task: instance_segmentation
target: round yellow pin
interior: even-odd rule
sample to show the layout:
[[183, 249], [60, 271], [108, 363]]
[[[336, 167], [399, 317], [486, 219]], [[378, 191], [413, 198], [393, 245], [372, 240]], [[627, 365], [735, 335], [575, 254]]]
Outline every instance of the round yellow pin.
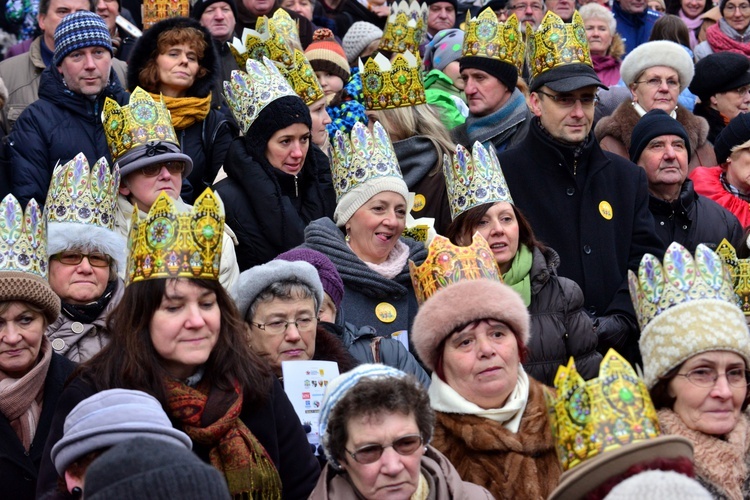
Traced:
[[425, 208], [426, 200], [423, 194], [416, 194], [414, 198], [414, 202], [413, 204], [412, 211], [417, 212], [418, 212]]
[[395, 307], [391, 304], [386, 302], [382, 302], [377, 305], [375, 309], [375, 313], [379, 320], [384, 323], [391, 323], [396, 320], [397, 315], [397, 311]]
[[607, 220], [611, 220], [613, 217], [613, 211], [612, 207], [609, 202], [605, 201], [601, 201], [598, 206], [601, 216]]

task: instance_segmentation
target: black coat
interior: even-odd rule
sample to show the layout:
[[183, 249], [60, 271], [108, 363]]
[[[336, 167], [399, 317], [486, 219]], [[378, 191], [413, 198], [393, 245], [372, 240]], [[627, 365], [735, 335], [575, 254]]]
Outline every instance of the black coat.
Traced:
[[0, 482], [2, 489], [0, 497], [15, 500], [33, 500], [35, 497], [37, 478], [45, 447], [45, 442], [50, 431], [53, 418], [58, 399], [63, 391], [64, 383], [75, 367], [74, 363], [60, 355], [53, 353], [45, 382], [42, 409], [35, 435], [28, 454], [5, 416], [0, 413]]

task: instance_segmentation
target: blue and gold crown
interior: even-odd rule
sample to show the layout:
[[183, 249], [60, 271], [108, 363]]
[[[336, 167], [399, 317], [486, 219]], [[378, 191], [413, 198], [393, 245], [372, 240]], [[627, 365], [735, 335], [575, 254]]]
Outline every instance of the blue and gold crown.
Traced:
[[496, 13], [488, 7], [475, 18], [467, 20], [462, 51], [462, 57], [484, 57], [498, 60], [516, 66], [520, 74], [523, 68], [526, 49], [519, 22], [514, 13], [503, 23], [498, 21]]
[[716, 253], [720, 255], [723, 261], [728, 268], [733, 281], [734, 290], [739, 300], [739, 304], [745, 316], [750, 316], [750, 259], [742, 259], [738, 258], [734, 247], [724, 238], [717, 248]]
[[416, 55], [427, 31], [428, 17], [428, 7], [426, 3], [419, 3], [415, 0], [410, 3], [404, 0], [392, 3], [391, 12], [386, 23], [379, 46], [379, 50], [385, 50], [394, 53], [402, 53], [409, 51]]
[[274, 100], [287, 96], [297, 96], [295, 91], [281, 74], [273, 61], [264, 56], [262, 61], [257, 61], [249, 58], [246, 63], [246, 72], [232, 70], [231, 79], [223, 83], [225, 96], [232, 112], [243, 133], [246, 133], [263, 109]]
[[424, 84], [419, 57], [407, 51], [394, 56], [393, 60], [388, 60], [381, 52], [371, 58], [362, 66], [360, 61], [365, 108], [369, 110], [376, 110], [412, 106], [426, 103]]
[[514, 204], [498, 159], [493, 148], [488, 151], [477, 141], [474, 145], [472, 154], [463, 145], [457, 145], [456, 150], [451, 162], [445, 154], [443, 167], [452, 219], [472, 208], [486, 203], [505, 202]]
[[158, 22], [165, 19], [177, 17], [189, 17], [191, 4], [189, 0], [149, 0], [141, 3], [142, 13], [142, 19], [143, 29], [146, 30]]
[[149, 279], [172, 278], [219, 279], [224, 222], [224, 212], [220, 201], [210, 188], [202, 193], [188, 211], [181, 211], [176, 208], [175, 203], [166, 193], [161, 193], [152, 206], [145, 219], [140, 219], [136, 209], [133, 214], [132, 225], [128, 241], [128, 256], [126, 278], [128, 284]]
[[571, 64], [585, 64], [593, 67], [589, 46], [583, 21], [578, 11], [574, 12], [571, 23], [566, 23], [554, 12], [548, 11], [544, 17], [538, 29], [535, 33], [530, 25], [526, 25], [526, 34], [528, 46], [527, 52], [530, 68], [530, 75], [532, 80], [547, 71], [560, 66]]
[[0, 203], [0, 271], [14, 271], [33, 274], [46, 280], [48, 271], [48, 261], [46, 235], [46, 222], [41, 209], [33, 198], [28, 203], [25, 212], [13, 195], [9, 194]]

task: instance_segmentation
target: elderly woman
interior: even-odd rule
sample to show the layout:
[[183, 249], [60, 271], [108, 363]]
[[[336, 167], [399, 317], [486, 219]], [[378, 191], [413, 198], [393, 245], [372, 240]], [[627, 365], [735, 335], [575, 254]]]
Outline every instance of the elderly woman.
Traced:
[[685, 24], [689, 31], [689, 48], [694, 49], [698, 44], [698, 37], [703, 21], [702, 15], [713, 7], [713, 2], [702, 0], [671, 0], [667, 3], [666, 12], [669, 14], [677, 15]]
[[529, 338], [529, 317], [525, 304], [519, 295], [508, 286], [492, 279], [462, 280], [437, 291], [421, 307], [414, 324], [413, 340], [420, 359], [433, 373], [429, 392], [431, 405], [437, 415], [433, 445], [452, 462], [463, 479], [487, 488], [495, 498], [547, 498], [557, 485], [561, 472], [550, 427], [544, 394], [546, 387], [527, 375], [522, 366], [527, 354]]
[[365, 364], [331, 381], [326, 390], [320, 415], [320, 432], [328, 462], [310, 498], [316, 500], [359, 498], [370, 500], [383, 498], [402, 499], [416, 498], [473, 500], [491, 497], [485, 489], [462, 480], [447, 458], [430, 445], [435, 419], [426, 391], [413, 377], [393, 368], [377, 364]]
[[[693, 443], [696, 478], [717, 498], [738, 499], [750, 497], [750, 419], [747, 414], [750, 355], [750, 339], [742, 310], [737, 306], [732, 281], [724, 279], [721, 258], [704, 245], [698, 245], [694, 259], [680, 244], [674, 243], [667, 250], [663, 270], [667, 275], [657, 274], [663, 269], [658, 259], [647, 253], [641, 262], [638, 278], [631, 272], [630, 285], [631, 295], [643, 329], [639, 343], [643, 355], [644, 378], [657, 412], [662, 433], [685, 437]], [[674, 295], [673, 283], [686, 278], [690, 280], [691, 289]], [[676, 327], [683, 334], [674, 336]]]
[[706, 40], [698, 44], [694, 50], [696, 62], [712, 53], [730, 51], [750, 57], [750, 34], [747, 29], [750, 24], [750, 3], [746, 0], [721, 0], [719, 7], [721, 17], [716, 24], [709, 27], [706, 31]]
[[579, 12], [584, 22], [591, 55], [594, 68], [600, 80], [607, 86], [618, 85], [620, 78], [621, 57], [625, 54], [625, 47], [621, 37], [616, 30], [616, 21], [611, 11], [607, 8], [597, 3], [590, 3], [581, 7]]
[[50, 431], [50, 423], [64, 383], [75, 367], [70, 361], [54, 352], [44, 333], [48, 324], [56, 320], [60, 312], [60, 300], [46, 281], [47, 257], [44, 224], [41, 211], [34, 200], [30, 201], [25, 213], [14, 197], [9, 194], [0, 204], [2, 219], [0, 226], [0, 253], [3, 257], [0, 267], [0, 427], [0, 479], [3, 484], [3, 496], [12, 499], [33, 500], [44, 444]]
[[707, 140], [709, 128], [705, 120], [678, 106], [678, 95], [693, 81], [694, 69], [692, 60], [686, 49], [676, 43], [668, 41], [654, 41], [642, 44], [628, 54], [620, 68], [621, 77], [631, 91], [631, 102], [623, 102], [610, 116], [602, 118], [595, 127], [595, 135], [603, 149], [627, 158], [633, 129], [640, 118], [653, 108], [662, 109], [680, 122], [687, 131], [693, 149], [689, 168], [713, 163], [715, 159], [712, 145]]

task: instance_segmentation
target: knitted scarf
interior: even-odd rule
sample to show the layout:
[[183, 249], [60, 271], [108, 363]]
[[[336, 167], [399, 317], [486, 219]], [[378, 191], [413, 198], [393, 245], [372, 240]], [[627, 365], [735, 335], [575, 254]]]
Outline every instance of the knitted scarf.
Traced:
[[29, 372], [19, 379], [12, 378], [0, 371], [0, 411], [8, 420], [23, 445], [24, 449], [28, 451], [34, 438], [42, 408], [45, 381], [52, 357], [52, 351], [50, 341], [42, 335], [41, 350], [41, 359]]
[[519, 248], [512, 262], [511, 267], [507, 272], [503, 274], [503, 279], [504, 283], [520, 294], [527, 308], [530, 305], [531, 297], [531, 281], [530, 272], [533, 260], [533, 253], [526, 245], [519, 245]]
[[723, 32], [720, 26], [720, 23], [725, 22], [722, 18], [720, 21], [707, 29], [706, 34], [707, 40], [714, 53], [721, 52], [732, 52], [744, 55], [750, 58], [750, 44], [740, 41], [735, 40]]
[[90, 324], [98, 319], [109, 303], [117, 287], [117, 279], [109, 281], [102, 295], [96, 300], [87, 304], [73, 304], [63, 301], [61, 304], [62, 312], [67, 316], [75, 321], [80, 321], [81, 323]]
[[[205, 98], [195, 97], [172, 97], [160, 95], [171, 114], [172, 124], [176, 130], [183, 130], [198, 122], [204, 121], [210, 112], [212, 96], [210, 92]], [[160, 94], [151, 93], [151, 96], [158, 101]]]
[[233, 392], [224, 391], [210, 386], [203, 380], [195, 389], [179, 381], [167, 377], [165, 384], [168, 396], [167, 401], [170, 414], [182, 423], [183, 430], [195, 442], [210, 447], [209, 458], [212, 465], [224, 474], [231, 494], [235, 498], [280, 499], [282, 486], [278, 472], [263, 446], [239, 418], [243, 403], [243, 396], [238, 382], [235, 382]]
[[502, 144], [515, 130], [517, 125], [523, 122], [526, 116], [527, 108], [524, 95], [521, 91], [515, 88], [508, 102], [497, 111], [486, 116], [476, 117], [469, 115], [466, 120], [466, 128], [467, 134], [471, 142], [479, 141], [486, 147], [491, 146], [488, 142], [491, 138], [493, 143], [498, 144]]
[[409, 248], [403, 241], [398, 240], [385, 261], [379, 264], [363, 261], [369, 268], [387, 279], [393, 279], [401, 273], [406, 265], [409, 255]]

